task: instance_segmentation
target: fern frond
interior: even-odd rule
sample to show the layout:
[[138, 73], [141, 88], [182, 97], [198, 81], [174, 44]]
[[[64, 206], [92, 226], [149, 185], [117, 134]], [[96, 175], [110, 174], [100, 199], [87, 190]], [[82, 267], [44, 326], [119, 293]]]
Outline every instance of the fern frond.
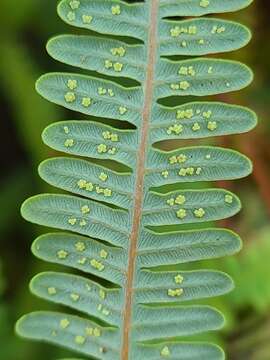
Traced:
[[[23, 337], [41, 340], [66, 347], [90, 358], [117, 360], [157, 360], [163, 358], [189, 360], [224, 360], [224, 352], [217, 345], [194, 341], [189, 336], [219, 329], [224, 325], [224, 317], [217, 309], [204, 305], [192, 305], [187, 302], [222, 295], [233, 289], [233, 280], [226, 274], [215, 270], [172, 271], [169, 266], [230, 255], [241, 249], [241, 241], [238, 235], [227, 229], [211, 228], [211, 222], [229, 217], [240, 211], [241, 203], [237, 196], [226, 190], [214, 188], [188, 188], [187, 184], [195, 182], [238, 179], [248, 175], [252, 169], [251, 161], [236, 151], [213, 146], [175, 147], [170, 151], [161, 150], [168, 140], [196, 139], [247, 132], [256, 125], [256, 114], [247, 108], [209, 100], [182, 102], [186, 95], [203, 97], [239, 90], [247, 86], [252, 80], [252, 71], [245, 65], [235, 61], [200, 56], [236, 50], [247, 44], [251, 37], [250, 32], [244, 25], [215, 18], [194, 18], [202, 15], [235, 11], [250, 4], [251, 0], [153, 0], [132, 4], [116, 0], [61, 0], [58, 7], [60, 17], [71, 25], [91, 31], [91, 35], [60, 35], [50, 40], [47, 46], [49, 54], [58, 61], [90, 71], [91, 75], [82, 75], [75, 73], [54, 73], [43, 75], [37, 82], [37, 91], [48, 100], [84, 115], [92, 116], [90, 120], [73, 120], [57, 122], [47, 127], [42, 134], [43, 142], [54, 149], [73, 156], [52, 158], [40, 163], [39, 174], [47, 183], [73, 194], [40, 194], [29, 199], [22, 205], [22, 216], [31, 222], [63, 231], [41, 235], [33, 242], [32, 251], [40, 259], [78, 270], [80, 274], [60, 272], [44, 272], [34, 277], [30, 285], [31, 291], [37, 296], [72, 309], [80, 315], [54, 312], [35, 312], [22, 317], [17, 324], [17, 332]], [[170, 97], [177, 97], [177, 106], [170, 106]], [[194, 16], [190, 19], [175, 20], [175, 16]], [[183, 61], [180, 56], [197, 56]]]

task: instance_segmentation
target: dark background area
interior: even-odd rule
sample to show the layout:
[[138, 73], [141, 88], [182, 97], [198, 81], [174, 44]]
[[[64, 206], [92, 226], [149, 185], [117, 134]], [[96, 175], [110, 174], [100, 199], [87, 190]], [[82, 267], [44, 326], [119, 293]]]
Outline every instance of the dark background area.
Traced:
[[[28, 290], [29, 281], [36, 273], [45, 269], [52, 269], [51, 265], [43, 263], [32, 256], [30, 249], [31, 241], [45, 230], [25, 222], [20, 215], [20, 204], [30, 195], [54, 190], [40, 180], [37, 173], [37, 165], [44, 159], [53, 155], [53, 151], [42, 144], [40, 134], [47, 124], [67, 118], [70, 113], [42, 99], [35, 93], [34, 86], [35, 81], [42, 73], [68, 69], [63, 65], [56, 62], [47, 55], [45, 48], [46, 41], [54, 34], [76, 32], [60, 20], [56, 14], [56, 0], [1, 0], [0, 20], [1, 24], [0, 43], [0, 104], [1, 112], [0, 135], [1, 170], [0, 187], [1, 219], [0, 228], [0, 360], [29, 360], [57, 358], [69, 354], [52, 346], [23, 341], [14, 335], [14, 323], [22, 314], [40, 308], [48, 310], [49, 306], [45, 301], [35, 298]], [[270, 74], [269, 69], [270, 47], [270, 28], [269, 24], [270, 4], [268, 0], [257, 0], [251, 7], [233, 14], [226, 14], [224, 18], [236, 20], [250, 27], [254, 35], [252, 42], [242, 50], [220, 57], [225, 57], [239, 60], [247, 64], [254, 70], [255, 80], [249, 88], [237, 93], [219, 97], [218, 99], [250, 107], [258, 113], [259, 123], [255, 131], [245, 135], [214, 139], [215, 144], [236, 149], [248, 155], [254, 162], [254, 172], [248, 179], [216, 184], [233, 190], [242, 199], [243, 209], [240, 214], [222, 224], [236, 230], [244, 239], [244, 248], [238, 256], [194, 265], [198, 267], [210, 267], [224, 270], [234, 277], [236, 284], [236, 290], [227, 296], [207, 302], [216, 306], [226, 314], [227, 325], [221, 333], [207, 335], [207, 339], [218, 341], [229, 353], [228, 358], [234, 360], [270, 360], [270, 354], [270, 225], [268, 220], [270, 213], [270, 188], [269, 184], [270, 158], [269, 138], [270, 134], [269, 112], [270, 102]]]

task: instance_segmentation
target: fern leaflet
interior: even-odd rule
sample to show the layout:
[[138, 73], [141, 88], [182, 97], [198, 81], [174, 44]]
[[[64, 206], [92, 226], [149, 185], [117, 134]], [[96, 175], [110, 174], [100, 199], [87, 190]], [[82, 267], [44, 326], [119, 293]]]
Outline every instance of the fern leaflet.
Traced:
[[[249, 5], [250, 0], [152, 0], [131, 4], [115, 0], [62, 0], [58, 7], [59, 16], [70, 25], [93, 31], [91, 35], [61, 35], [49, 40], [47, 48], [51, 56], [57, 60], [90, 72], [86, 76], [75, 73], [53, 73], [42, 76], [37, 83], [37, 91], [45, 98], [68, 109], [90, 116], [92, 120], [71, 120], [54, 123], [44, 130], [43, 139], [47, 146], [72, 156], [54, 158], [44, 161], [39, 168], [40, 176], [50, 184], [73, 194], [43, 194], [28, 199], [22, 206], [22, 215], [31, 222], [63, 230], [39, 236], [31, 247], [36, 256], [49, 262], [61, 264], [82, 271], [79, 275], [57, 272], [47, 272], [37, 275], [31, 282], [31, 291], [38, 296], [67, 306], [85, 314], [80, 316], [54, 312], [35, 312], [22, 317], [17, 324], [17, 332], [24, 337], [42, 340], [72, 349], [90, 358], [116, 360], [141, 359], [224, 360], [224, 351], [217, 346], [203, 342], [184, 340], [192, 335], [221, 328], [224, 322], [222, 314], [216, 309], [203, 305], [189, 305], [190, 301], [221, 295], [233, 289], [233, 283], [229, 275], [213, 270], [175, 271], [173, 266], [199, 260], [216, 258], [235, 253], [241, 246], [240, 237], [229, 230], [209, 227], [210, 222], [230, 217], [240, 211], [241, 205], [236, 195], [223, 189], [195, 189], [190, 183], [240, 178], [250, 174], [252, 167], [250, 161], [244, 156], [235, 151], [214, 146], [198, 146], [175, 148], [169, 151], [161, 150], [171, 140], [197, 139], [246, 132], [256, 125], [256, 115], [247, 108], [208, 100], [194, 101], [194, 97], [220, 94], [238, 90], [248, 85], [252, 79], [252, 71], [240, 62], [199, 56], [236, 50], [248, 43], [251, 37], [248, 29], [240, 24], [222, 19], [196, 16], [234, 11]], [[180, 100], [190, 95], [189, 102]], [[177, 99], [176, 106], [171, 106], [173, 99]], [[184, 20], [178, 17], [194, 17]]]

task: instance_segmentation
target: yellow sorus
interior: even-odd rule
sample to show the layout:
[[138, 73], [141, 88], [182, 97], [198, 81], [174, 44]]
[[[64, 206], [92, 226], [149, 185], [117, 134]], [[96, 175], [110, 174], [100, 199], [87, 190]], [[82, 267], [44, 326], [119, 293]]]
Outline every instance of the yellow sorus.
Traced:
[[90, 209], [88, 205], [85, 205], [81, 207], [81, 210], [82, 214], [86, 214], [90, 212]]
[[181, 205], [185, 203], [186, 199], [184, 195], [178, 195], [175, 200], [175, 203]]
[[200, 174], [202, 170], [201, 166], [200, 168], [199, 166], [196, 170], [196, 175], [200, 175]]
[[181, 154], [177, 156], [177, 159], [178, 163], [182, 163], [186, 162], [187, 158], [188, 157], [184, 154]]
[[114, 142], [118, 142], [119, 140], [118, 135], [116, 134], [111, 134], [111, 141]]
[[117, 149], [114, 147], [108, 150], [109, 155], [110, 154], [114, 155], [116, 153]]
[[196, 71], [194, 70], [193, 66], [189, 66], [188, 69], [188, 74], [192, 76], [195, 76], [196, 75]]
[[76, 336], [75, 337], [75, 343], [81, 345], [83, 345], [84, 344], [86, 340], [84, 336], [78, 335]]
[[103, 248], [100, 252], [100, 257], [104, 259], [106, 259], [108, 256], [108, 252], [105, 250]]
[[167, 178], [169, 176], [169, 172], [166, 170], [162, 172], [162, 176], [165, 178]]
[[167, 202], [168, 205], [172, 206], [176, 203], [175, 202], [174, 198], [170, 198], [172, 199], [168, 199]]
[[177, 156], [175, 155], [169, 158], [169, 163], [171, 164], [182, 163], [186, 162], [187, 158], [188, 157], [184, 154], [180, 154]]
[[76, 99], [76, 97], [74, 93], [72, 92], [68, 92], [65, 94], [65, 98], [66, 102], [71, 103], [75, 101]]
[[112, 190], [107, 188], [105, 190], [104, 188], [103, 194], [104, 192], [104, 196], [109, 197], [112, 195]]
[[183, 130], [183, 126], [179, 124], [174, 124], [174, 125], [169, 127], [167, 130], [167, 134], [170, 135], [173, 133], [177, 134], [177, 135], [181, 133]]
[[123, 57], [125, 55], [126, 51], [123, 47], [118, 47], [120, 48], [112, 48], [111, 51], [112, 55], [117, 56]]
[[181, 277], [180, 273], [178, 276], [177, 274], [174, 278], [175, 283], [177, 284], [181, 284], [182, 283], [184, 279], [182, 275]]
[[76, 243], [75, 246], [76, 250], [80, 252], [83, 252], [86, 248], [85, 244], [83, 243], [85, 242], [80, 241]]
[[109, 316], [110, 315], [110, 311], [107, 309], [103, 308], [102, 310], [102, 314], [106, 316]]
[[70, 324], [69, 320], [67, 319], [62, 319], [60, 322], [60, 326], [62, 329], [66, 329]]
[[204, 39], [200, 39], [199, 38], [198, 43], [201, 45], [205, 44], [205, 40]]
[[72, 139], [67, 139], [64, 144], [65, 147], [73, 147], [74, 145], [74, 140]]
[[85, 286], [88, 291], [91, 291], [91, 287], [87, 282]]
[[204, 8], [208, 7], [210, 3], [210, 0], [201, 0], [200, 2], [200, 6]]
[[111, 135], [109, 131], [106, 131], [102, 133], [102, 135], [105, 140], [110, 139]]
[[209, 119], [210, 119], [211, 115], [212, 115], [212, 111], [210, 110], [203, 112], [203, 117]]
[[225, 32], [226, 28], [223, 26], [222, 26], [217, 29], [217, 33], [221, 33]]
[[90, 262], [91, 266], [96, 269], [100, 271], [103, 271], [105, 267], [102, 263], [94, 259], [93, 258]]
[[214, 25], [211, 31], [212, 34], [218, 33], [219, 34], [225, 32], [226, 28], [223, 26], [219, 27], [215, 25], [215, 27]]
[[107, 146], [104, 144], [99, 144], [97, 148], [98, 153], [106, 153], [107, 151]]
[[170, 157], [169, 159], [169, 163], [172, 164], [176, 164], [178, 160], [177, 161], [177, 156], [173, 155], [175, 156]]
[[63, 259], [67, 258], [68, 254], [68, 252], [64, 250], [60, 250], [57, 252], [57, 256], [59, 259]]
[[107, 92], [108, 91], [104, 88], [100, 87], [98, 89], [98, 94], [101, 95], [105, 95]]
[[181, 66], [178, 72], [180, 75], [188, 75], [188, 68], [189, 67]]
[[178, 174], [181, 176], [192, 175], [193, 175], [195, 170], [193, 167], [189, 167], [187, 168], [182, 168], [180, 169]]
[[193, 35], [197, 34], [197, 27], [195, 26], [189, 26], [188, 31], [189, 34]]
[[78, 187], [81, 189], [85, 188], [86, 184], [87, 184], [86, 180], [80, 179], [77, 183]]
[[111, 9], [111, 13], [114, 15], [119, 15], [121, 14], [121, 10], [120, 5], [114, 5], [116, 6], [112, 6]]
[[99, 293], [100, 298], [104, 300], [106, 298], [106, 294], [104, 290], [102, 288], [101, 290], [100, 288]]
[[86, 190], [91, 192], [92, 191], [94, 187], [92, 183], [90, 182], [88, 183], [86, 183], [85, 188]]
[[68, 20], [72, 22], [73, 21], [75, 21], [76, 17], [75, 12], [71, 11], [69, 13], [68, 11], [67, 18]]
[[49, 287], [47, 290], [49, 295], [55, 295], [57, 292], [56, 288], [54, 287]]
[[73, 10], [78, 9], [80, 5], [80, 1], [78, 0], [72, 0], [72, 2], [71, 0], [69, 4], [70, 6]]
[[67, 83], [68, 88], [71, 90], [73, 90], [77, 88], [77, 81], [75, 80], [69, 79]]
[[127, 112], [127, 108], [123, 106], [120, 106], [119, 108], [119, 112], [122, 116], [123, 115]]
[[168, 292], [168, 296], [173, 297], [178, 297], [182, 295], [183, 293], [183, 289], [179, 288], [180, 289], [169, 289]]
[[233, 196], [228, 194], [226, 195], [225, 196], [225, 202], [231, 204], [233, 201]]
[[195, 209], [194, 211], [194, 215], [198, 218], [202, 218], [205, 214], [205, 210], [202, 208], [198, 208], [200, 209]]
[[92, 336], [93, 334], [94, 329], [89, 327], [86, 327], [85, 330], [86, 335], [88, 336]]
[[190, 86], [190, 83], [187, 81], [181, 81], [179, 84], [179, 88], [183, 90], [187, 90]]
[[82, 100], [82, 102], [81, 102], [84, 107], [89, 107], [91, 104], [92, 103], [92, 99], [88, 97], [84, 97]]
[[190, 167], [186, 168], [186, 171], [187, 175], [194, 175], [194, 173], [195, 169], [193, 167]]
[[181, 30], [179, 26], [177, 26], [175, 27], [170, 29], [170, 33], [172, 37], [177, 37], [181, 34]]
[[181, 42], [181, 46], [183, 47], [187, 47], [187, 42], [185, 40]]
[[68, 126], [64, 126], [63, 128], [65, 133], [68, 134], [69, 133], [69, 129]]
[[177, 214], [177, 217], [181, 219], [184, 219], [187, 215], [186, 210], [184, 209], [179, 209], [176, 214]]
[[109, 60], [105, 60], [105, 68], [109, 69], [113, 67], [113, 63]]
[[90, 24], [92, 22], [93, 18], [91, 15], [89, 15], [83, 14], [82, 16], [82, 20], [84, 24]]
[[169, 350], [168, 346], [164, 346], [166, 347], [163, 347], [160, 353], [162, 357], [169, 357], [171, 354], [170, 350]]
[[77, 220], [76, 218], [69, 218], [68, 221], [69, 224], [73, 226], [76, 224]]
[[101, 330], [97, 328], [94, 328], [93, 333], [94, 336], [96, 337], [100, 337], [101, 335]]
[[108, 92], [109, 96], [113, 97], [114, 95], [114, 93], [112, 89], [108, 89]]
[[170, 88], [173, 90], [179, 90], [179, 84], [170, 84]]
[[78, 260], [78, 264], [83, 265], [86, 263], [87, 259], [87, 258], [84, 257]]
[[217, 123], [214, 121], [209, 121], [207, 125], [207, 128], [211, 131], [213, 131], [217, 129]]
[[198, 122], [197, 122], [193, 124], [192, 129], [193, 131], [197, 131], [200, 130], [201, 127], [200, 126]]
[[113, 67], [116, 72], [121, 72], [123, 68], [123, 64], [118, 62], [116, 63], [115, 64], [114, 62]]
[[99, 179], [104, 182], [108, 179], [108, 175], [103, 172], [101, 172], [99, 176]]
[[75, 302], [77, 302], [79, 300], [80, 296], [79, 295], [75, 293], [71, 293], [70, 296], [71, 299]]
[[188, 109], [186, 110], [177, 110], [176, 117], [178, 119], [183, 119], [187, 118], [188, 119], [192, 118], [194, 115], [194, 113], [192, 109]]

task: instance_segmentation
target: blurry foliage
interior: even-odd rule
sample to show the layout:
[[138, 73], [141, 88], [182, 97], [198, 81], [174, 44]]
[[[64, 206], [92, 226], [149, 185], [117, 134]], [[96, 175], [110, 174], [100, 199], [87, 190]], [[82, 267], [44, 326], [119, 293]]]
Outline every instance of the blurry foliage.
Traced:
[[[36, 167], [40, 161], [53, 153], [41, 143], [40, 133], [48, 123], [67, 118], [69, 113], [43, 100], [35, 93], [34, 84], [36, 78], [44, 71], [65, 70], [64, 66], [55, 62], [46, 55], [45, 43], [49, 37], [55, 34], [71, 32], [69, 28], [57, 18], [55, 10], [56, 1], [32, 0], [1, 0], [0, 18], [2, 29], [0, 36], [0, 70], [1, 140], [0, 145], [1, 155], [0, 203], [1, 201], [0, 244], [0, 331], [1, 359], [12, 360], [29, 360], [57, 358], [63, 356], [71, 356], [67, 352], [45, 345], [25, 342], [15, 336], [13, 330], [14, 322], [22, 313], [41, 307], [41, 301], [28, 293], [28, 284], [30, 277], [45, 267], [30, 255], [30, 243], [41, 229], [26, 223], [20, 217], [19, 208], [22, 201], [30, 195], [52, 189], [40, 181], [37, 175]], [[241, 234], [244, 240], [244, 249], [238, 256], [206, 263], [192, 264], [187, 266], [204, 268], [211, 267], [226, 271], [235, 278], [236, 290], [227, 296], [213, 300], [213, 304], [225, 312], [227, 319], [227, 327], [217, 340], [227, 348], [230, 360], [270, 360], [270, 345], [269, 341], [270, 329], [270, 227], [267, 225], [270, 213], [269, 161], [270, 157], [269, 143], [270, 125], [268, 120], [270, 97], [270, 75], [269, 68], [270, 44], [268, 40], [270, 34], [269, 19], [270, 3], [266, 0], [261, 0], [254, 3], [250, 8], [239, 13], [224, 15], [231, 20], [237, 15], [237, 20], [251, 27], [254, 33], [253, 42], [243, 50], [229, 55], [252, 66], [256, 75], [255, 81], [251, 87], [236, 94], [230, 94], [220, 100], [246, 105], [258, 112], [260, 120], [258, 128], [248, 135], [234, 136], [227, 140], [222, 138], [216, 139], [216, 143], [222, 146], [231, 146], [244, 152], [254, 160], [254, 173], [249, 179], [231, 183], [219, 184], [236, 192], [243, 199], [243, 211], [233, 219], [220, 225], [232, 227]]]

